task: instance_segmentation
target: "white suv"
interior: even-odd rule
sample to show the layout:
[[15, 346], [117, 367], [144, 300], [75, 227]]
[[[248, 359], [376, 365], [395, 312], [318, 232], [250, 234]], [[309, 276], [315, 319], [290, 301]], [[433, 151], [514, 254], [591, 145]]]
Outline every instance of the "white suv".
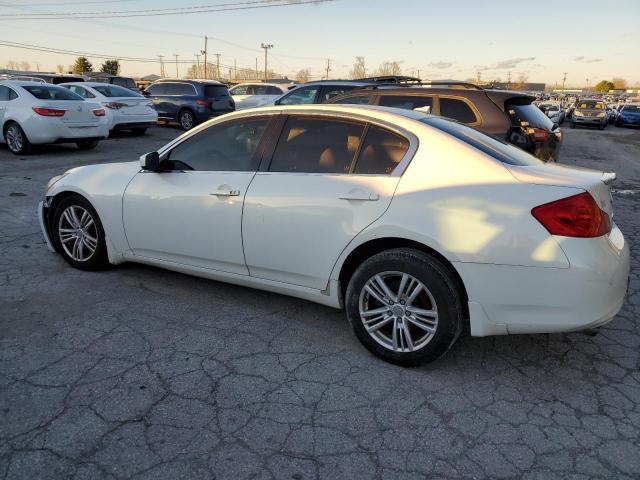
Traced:
[[629, 248], [614, 221], [608, 184], [616, 175], [543, 163], [525, 152], [458, 123], [414, 111], [350, 105], [316, 105], [245, 110], [211, 120], [136, 162], [78, 167], [50, 181], [38, 215], [49, 246], [74, 267], [91, 270], [128, 261], [150, 264], [199, 276], [291, 295], [345, 310], [357, 337], [370, 351], [388, 361], [412, 366], [438, 358], [450, 348], [468, 322], [472, 336], [569, 331], [601, 326], [615, 316], [623, 304], [629, 273]]

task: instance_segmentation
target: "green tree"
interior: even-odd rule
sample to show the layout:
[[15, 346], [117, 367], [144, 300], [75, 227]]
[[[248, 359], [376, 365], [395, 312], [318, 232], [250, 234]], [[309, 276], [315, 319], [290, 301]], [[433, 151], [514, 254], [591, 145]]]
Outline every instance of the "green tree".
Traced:
[[120, 65], [118, 60], [107, 60], [102, 64], [100, 72], [107, 73], [113, 75], [119, 75], [120, 71]]
[[594, 90], [598, 92], [607, 92], [615, 88], [614, 84], [611, 81], [603, 80], [597, 84], [595, 85]]
[[93, 72], [93, 66], [86, 57], [78, 57], [72, 67], [73, 74], [82, 74], [86, 72]]

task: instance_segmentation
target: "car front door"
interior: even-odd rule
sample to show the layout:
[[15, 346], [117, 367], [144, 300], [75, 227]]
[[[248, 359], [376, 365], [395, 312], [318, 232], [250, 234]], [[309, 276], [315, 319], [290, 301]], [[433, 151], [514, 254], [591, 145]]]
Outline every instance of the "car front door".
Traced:
[[247, 264], [251, 276], [321, 290], [326, 288], [332, 268], [343, 250], [356, 235], [382, 215], [389, 205], [400, 177], [399, 173], [410, 157], [410, 141], [400, 133], [352, 119], [317, 116], [290, 115], [287, 119], [273, 154], [266, 156], [247, 193], [243, 216], [243, 240]]
[[255, 116], [215, 124], [188, 137], [161, 155], [161, 172], [142, 171], [135, 176], [126, 189], [123, 202], [123, 223], [132, 254], [145, 258], [244, 275], [248, 273], [242, 248], [241, 227], [243, 200], [260, 161], [261, 141], [271, 116]]
[[157, 84], [151, 85], [145, 90], [145, 94], [153, 103], [155, 109], [156, 109], [159, 118], [169, 118], [166, 109], [166, 105], [163, 101], [164, 95], [166, 91], [166, 84], [162, 84]]

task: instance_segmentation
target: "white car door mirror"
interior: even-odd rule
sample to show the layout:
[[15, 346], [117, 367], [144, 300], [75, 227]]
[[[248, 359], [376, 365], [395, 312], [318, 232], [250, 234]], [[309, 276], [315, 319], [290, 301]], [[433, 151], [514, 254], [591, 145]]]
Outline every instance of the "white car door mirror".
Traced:
[[140, 164], [142, 169], [144, 170], [156, 172], [159, 171], [160, 159], [158, 152], [155, 151], [144, 154], [140, 157]]

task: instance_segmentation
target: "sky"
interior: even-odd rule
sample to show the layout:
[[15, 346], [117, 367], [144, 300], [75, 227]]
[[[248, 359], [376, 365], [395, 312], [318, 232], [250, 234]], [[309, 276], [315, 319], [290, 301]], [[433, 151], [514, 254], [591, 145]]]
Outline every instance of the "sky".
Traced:
[[[195, 54], [203, 49], [204, 35], [209, 35], [208, 48], [210, 54], [220, 53], [220, 64], [254, 68], [257, 57], [259, 69], [263, 69], [263, 42], [275, 45], [269, 52], [269, 68], [292, 77], [299, 69], [309, 68], [314, 78], [323, 75], [329, 58], [332, 78], [347, 78], [356, 56], [364, 56], [368, 72], [373, 72], [383, 61], [399, 61], [404, 74], [435, 80], [479, 78], [489, 80], [525, 77], [530, 81], [561, 85], [566, 71], [566, 87], [592, 85], [603, 79], [622, 77], [630, 84], [640, 83], [640, 0], [579, 1], [539, 0], [535, 2], [443, 0], [339, 0], [313, 5], [296, 5], [238, 11], [202, 13], [191, 15], [79, 20], [58, 19], [36, 20], [17, 20], [6, 15], [19, 13], [117, 11], [244, 3], [239, 0], [11, 0], [0, 0], [0, 40], [117, 57], [155, 58], [164, 54], [167, 74], [175, 75], [174, 54], [181, 60], [195, 60]], [[0, 68], [10, 61], [26, 61], [43, 71], [55, 71], [57, 64], [71, 65], [75, 56], [33, 51], [0, 45]], [[123, 74], [138, 76], [160, 72], [159, 64], [122, 61]], [[188, 65], [180, 63], [178, 74], [185, 74]], [[89, 56], [95, 66], [103, 60]]]

